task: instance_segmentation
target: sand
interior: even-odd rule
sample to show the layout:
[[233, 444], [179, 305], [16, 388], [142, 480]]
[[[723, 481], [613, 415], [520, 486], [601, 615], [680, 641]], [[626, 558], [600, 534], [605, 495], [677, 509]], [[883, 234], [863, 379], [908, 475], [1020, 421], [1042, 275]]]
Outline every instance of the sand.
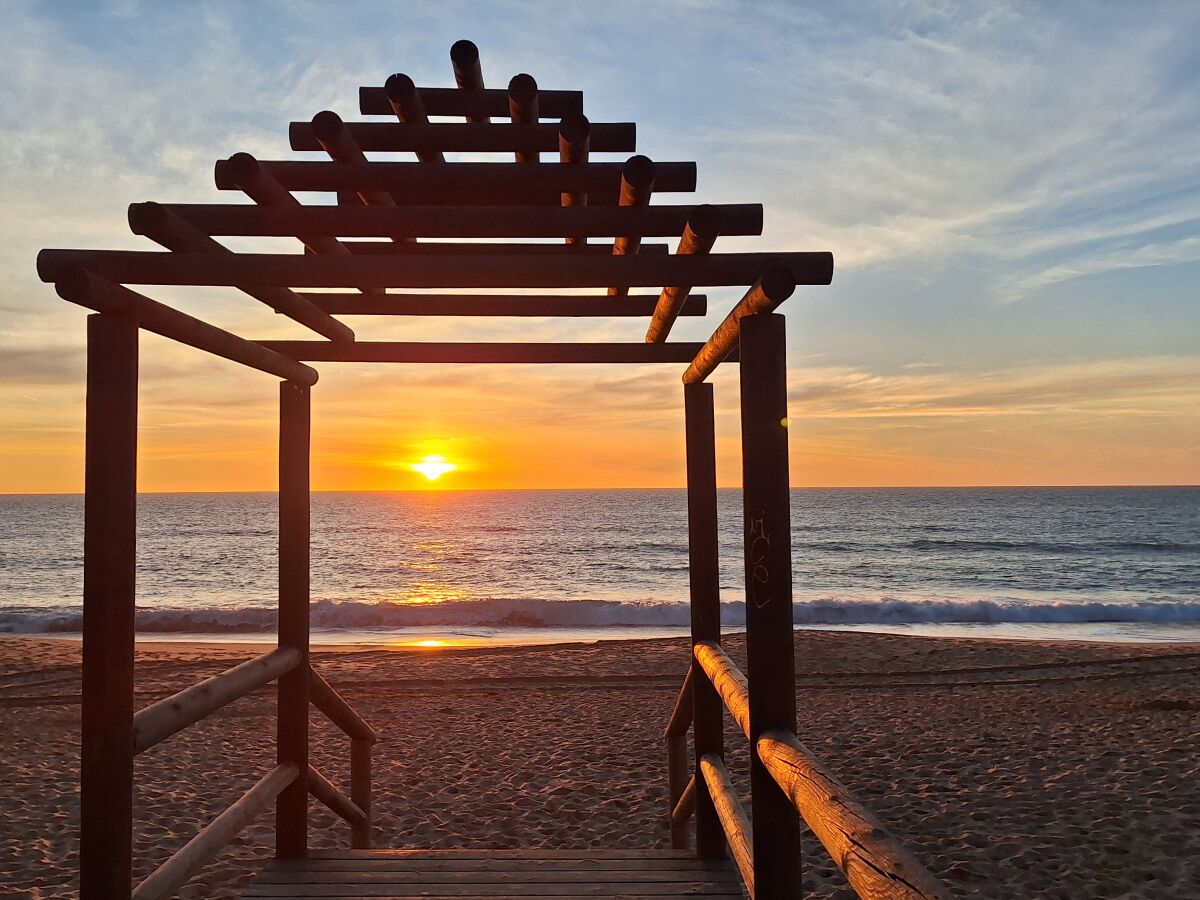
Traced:
[[[1200, 897], [1200, 645], [1072, 644], [808, 632], [798, 634], [799, 737], [961, 897]], [[661, 730], [687, 664], [684, 641], [661, 640], [508, 649], [319, 651], [314, 662], [379, 731], [375, 771], [378, 847], [665, 847], [666, 780]], [[78, 643], [3, 636], [0, 646], [0, 894], [6, 897], [68, 897], [74, 894], [78, 814]], [[137, 758], [135, 873], [145, 875], [271, 767], [273, 760], [273, 693], [268, 689], [233, 705]], [[143, 705], [252, 655], [248, 646], [160, 644], [138, 646], [138, 704]], [[235, 897], [272, 844], [272, 815], [266, 814], [182, 891], [181, 897]], [[821, 846], [806, 835], [803, 847], [806, 886], [814, 897], [853, 897]], [[311, 760], [338, 784], [346, 785], [349, 744], [317, 714]], [[311, 818], [314, 847], [348, 846], [348, 828], [313, 801]], [[727, 740], [731, 773], [743, 791], [747, 783], [745, 741], [731, 726]], [[730, 654], [741, 663], [744, 643], [729, 639]]]

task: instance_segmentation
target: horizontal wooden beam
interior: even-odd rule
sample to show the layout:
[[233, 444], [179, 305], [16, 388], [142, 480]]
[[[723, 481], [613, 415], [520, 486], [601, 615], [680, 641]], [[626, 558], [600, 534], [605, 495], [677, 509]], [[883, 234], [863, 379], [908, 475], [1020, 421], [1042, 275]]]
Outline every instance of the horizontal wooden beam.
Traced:
[[[508, 91], [503, 89], [486, 89], [466, 91], [457, 88], [415, 87], [425, 113], [430, 116], [442, 116], [507, 117], [509, 113]], [[570, 90], [538, 90], [539, 116], [544, 119], [560, 119], [568, 115], [583, 112], [583, 92]], [[359, 112], [364, 115], [391, 115], [393, 110], [385, 87], [361, 86], [359, 90]]]
[[133, 725], [134, 755], [139, 754], [206, 716], [274, 680], [300, 663], [301, 656], [298, 650], [291, 648], [278, 648], [239, 665], [150, 705], [135, 714]]
[[[145, 236], [172, 251], [203, 254], [222, 258], [231, 256], [233, 251], [216, 241], [206, 233], [160, 203], [132, 203], [128, 208], [128, 222], [133, 233]], [[353, 341], [353, 331], [327, 314], [307, 303], [284, 287], [238, 286], [241, 290], [279, 312], [332, 340]], [[286, 214], [289, 210], [285, 207], [275, 210]]]
[[302, 385], [310, 386], [316, 383], [318, 375], [315, 369], [158, 302], [82, 269], [68, 267], [58, 271], [54, 287], [61, 298], [101, 313], [127, 313], [135, 318], [140, 328], [221, 357]]
[[[719, 693], [726, 707], [743, 732], [748, 738], [750, 733], [749, 692], [747, 679], [728, 656], [718, 643], [711, 641], [699, 641], [694, 646], [694, 657]], [[668, 344], [647, 346], [671, 346]]]
[[[514, 205], [524, 205], [524, 195], [584, 192], [610, 196], [616, 204], [625, 163], [569, 163], [551, 162], [519, 166], [510, 163], [430, 162], [333, 162], [278, 160], [259, 160], [256, 167], [289, 191], [331, 192], [340, 191], [384, 190], [400, 193], [408, 204], [426, 201], [413, 198], [442, 195], [444, 203], [477, 203], [476, 196], [510, 195]], [[697, 181], [697, 168], [695, 162], [654, 162], [654, 193], [695, 191]], [[246, 154], [236, 154], [228, 159], [218, 160], [214, 168], [215, 185], [222, 190], [244, 189], [248, 179]]]
[[357, 342], [349, 346], [316, 341], [264, 341], [264, 345], [298, 360], [346, 362], [435, 363], [633, 363], [640, 364], [686, 362], [700, 345], [687, 343], [646, 344], [642, 343], [497, 343]]
[[374, 743], [377, 739], [376, 733], [371, 727], [341, 696], [315, 668], [310, 668], [309, 693], [311, 703], [351, 738]]
[[701, 757], [699, 766], [723, 829], [732, 855], [737, 865], [750, 898], [755, 896], [755, 883], [753, 857], [753, 833], [751, 825], [733, 787], [721, 757], [709, 752]]
[[279, 764], [137, 886], [132, 895], [133, 900], [167, 900], [194, 874], [217, 855], [246, 827], [289, 785], [300, 775], [298, 768], [295, 764]]
[[900, 900], [940, 900], [952, 894], [887, 830], [885, 826], [800, 743], [794, 734], [784, 730], [767, 730], [758, 739], [756, 751], [764, 766], [788, 797], [860, 897], [885, 897]]
[[[682, 231], [695, 208], [692, 204], [628, 207], [416, 206], [306, 206], [298, 209], [231, 204], [165, 204], [161, 207], [208, 235], [259, 236], [323, 235], [336, 237], [495, 238], [559, 238], [572, 235], [592, 237], [635, 236], [674, 236]], [[726, 235], [759, 235], [762, 231], [762, 204], [729, 204], [718, 206]]]
[[38, 271], [43, 281], [56, 281], [61, 274], [79, 266], [101, 277], [122, 284], [265, 285], [305, 288], [374, 287], [413, 288], [514, 288], [656, 287], [667, 284], [718, 286], [751, 284], [772, 266], [787, 269], [798, 284], [829, 284], [834, 264], [829, 252], [715, 254], [706, 256], [626, 257], [540, 256], [533, 260], [517, 256], [401, 257], [352, 255], [339, 257], [290, 254], [237, 254], [219, 258], [207, 254], [47, 249], [38, 254]]
[[772, 312], [792, 294], [798, 281], [787, 269], [773, 267], [765, 272], [720, 324], [683, 376], [684, 384], [703, 382], [739, 342], [741, 331], [740, 321], [747, 316]]
[[[522, 124], [500, 123], [477, 124], [349, 122], [345, 126], [360, 149], [367, 152], [483, 152], [516, 153], [558, 152], [558, 129], [557, 123]], [[590, 148], [592, 152], [632, 152], [636, 150], [636, 127], [634, 123], [592, 123], [590, 127]], [[322, 150], [322, 146], [310, 122], [291, 122], [289, 128], [290, 149], [300, 151]]]
[[364, 824], [369, 820], [365, 812], [313, 766], [308, 766], [308, 792], [346, 822], [355, 825]]
[[[517, 242], [452, 242], [428, 240], [397, 242], [373, 240], [351, 240], [342, 244], [351, 253], [366, 255], [424, 255], [428, 256], [497, 255], [562, 255], [611, 256], [613, 244], [608, 242], [570, 245], [553, 243]], [[642, 244], [639, 253], [643, 255], [667, 255], [669, 251], [668, 245], [660, 243]]]
[[[546, 317], [637, 317], [650, 315], [654, 310], [656, 299], [653, 295], [639, 295], [624, 297], [558, 295], [388, 294], [366, 296], [346, 293], [304, 293], [304, 297], [332, 314], [346, 315], [461, 316]], [[689, 298], [680, 314], [691, 316], [704, 316], [707, 310], [707, 296], [694, 295]]]

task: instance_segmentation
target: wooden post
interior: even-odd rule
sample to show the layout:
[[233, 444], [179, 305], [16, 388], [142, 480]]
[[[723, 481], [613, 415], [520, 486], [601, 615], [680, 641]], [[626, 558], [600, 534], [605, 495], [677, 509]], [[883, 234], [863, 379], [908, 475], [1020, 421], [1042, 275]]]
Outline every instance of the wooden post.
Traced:
[[[684, 386], [685, 406], [691, 636], [693, 645], [700, 641], [720, 642], [720, 614], [715, 457], [715, 428], [712, 384], [700, 383]], [[706, 782], [699, 768], [701, 758], [707, 753], [722, 757], [724, 752], [722, 702], [709, 678], [698, 671], [693, 678], [696, 814], [696, 842], [698, 855], [708, 858], [725, 856], [724, 833]]]
[[131, 892], [133, 773], [133, 677], [135, 590], [138, 327], [135, 317], [120, 314], [101, 314], [88, 316], [86, 427], [81, 767], [80, 776], [80, 900], [128, 898]]
[[366, 822], [352, 824], [352, 835], [351, 844], [354, 849], [371, 849], [372, 844], [371, 777], [372, 755], [372, 740], [356, 737], [351, 740], [351, 799], [365, 814]]
[[791, 801], [753, 751], [761, 734], [768, 729], [785, 729], [794, 733], [796, 728], [790, 541], [790, 517], [784, 317], [773, 314], [756, 314], [741, 319], [740, 352], [746, 588], [747, 649], [750, 715], [751, 777], [754, 869], [758, 900], [798, 899], [801, 890], [799, 817]]
[[279, 600], [278, 641], [280, 647], [299, 650], [301, 663], [278, 680], [277, 763], [297, 765], [299, 775], [278, 797], [276, 809], [276, 855], [283, 858], [307, 855], [309, 680], [309, 517], [310, 388], [283, 381], [280, 386], [280, 431], [278, 499], [279, 507]]

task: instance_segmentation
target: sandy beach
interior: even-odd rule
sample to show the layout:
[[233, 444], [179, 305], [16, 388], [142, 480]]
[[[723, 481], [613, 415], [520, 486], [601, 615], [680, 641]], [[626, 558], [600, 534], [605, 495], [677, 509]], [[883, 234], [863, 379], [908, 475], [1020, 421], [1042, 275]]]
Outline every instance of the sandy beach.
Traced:
[[[1200, 646], [992, 641], [799, 631], [797, 649], [800, 738], [960, 895], [976, 897], [1200, 897]], [[655, 640], [536, 647], [445, 650], [320, 650], [314, 663], [379, 731], [375, 772], [376, 844], [397, 847], [662, 847], [668, 844], [662, 728], [686, 666], [686, 642]], [[76, 859], [79, 687], [79, 644], [69, 640], [0, 637], [0, 894], [28, 898], [72, 897]], [[135, 875], [143, 876], [270, 768], [274, 753], [273, 687], [246, 698], [137, 758]], [[138, 705], [173, 692], [257, 652], [246, 645], [145, 643], [138, 650]], [[182, 892], [183, 897], [234, 898], [272, 844], [272, 817], [266, 814]], [[346, 785], [349, 744], [316, 713], [312, 761], [338, 784]], [[805, 837], [805, 887], [816, 897], [853, 896], [819, 844]], [[311, 816], [314, 847], [348, 846], [348, 829], [314, 801]], [[730, 727], [727, 740], [732, 777], [746, 787], [746, 742]], [[735, 660], [744, 661], [741, 637], [726, 642]]]

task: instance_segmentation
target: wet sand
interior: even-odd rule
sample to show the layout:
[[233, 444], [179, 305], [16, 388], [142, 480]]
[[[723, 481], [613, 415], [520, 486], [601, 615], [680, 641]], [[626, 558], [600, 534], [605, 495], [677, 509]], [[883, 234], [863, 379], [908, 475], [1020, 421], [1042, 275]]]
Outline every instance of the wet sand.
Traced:
[[[1200, 646], [999, 641], [802, 631], [796, 635], [800, 738], [959, 895], [966, 897], [1198, 897], [1200, 887]], [[686, 667], [686, 643], [677, 639], [577, 645], [451, 650], [319, 650], [313, 662], [381, 734], [375, 750], [376, 845], [399, 847], [666, 847], [666, 761], [661, 732]], [[72, 641], [0, 636], [0, 895], [37, 898], [74, 896], [78, 824], [79, 644]], [[233, 704], [136, 759], [135, 874], [143, 877], [270, 768], [274, 757], [274, 694], [271, 687]], [[260, 652], [247, 645], [147, 643], [138, 647], [138, 707]], [[268, 812], [181, 892], [182, 897], [234, 898], [272, 845], [273, 818]], [[336, 783], [347, 786], [349, 743], [316, 712], [311, 761]], [[853, 897], [818, 842], [804, 837], [805, 884], [815, 897]], [[348, 828], [313, 801], [310, 818], [313, 847], [348, 846]], [[730, 723], [727, 740], [732, 778], [745, 790], [746, 742]], [[735, 661], [744, 662], [743, 641], [735, 636], [726, 643]]]

